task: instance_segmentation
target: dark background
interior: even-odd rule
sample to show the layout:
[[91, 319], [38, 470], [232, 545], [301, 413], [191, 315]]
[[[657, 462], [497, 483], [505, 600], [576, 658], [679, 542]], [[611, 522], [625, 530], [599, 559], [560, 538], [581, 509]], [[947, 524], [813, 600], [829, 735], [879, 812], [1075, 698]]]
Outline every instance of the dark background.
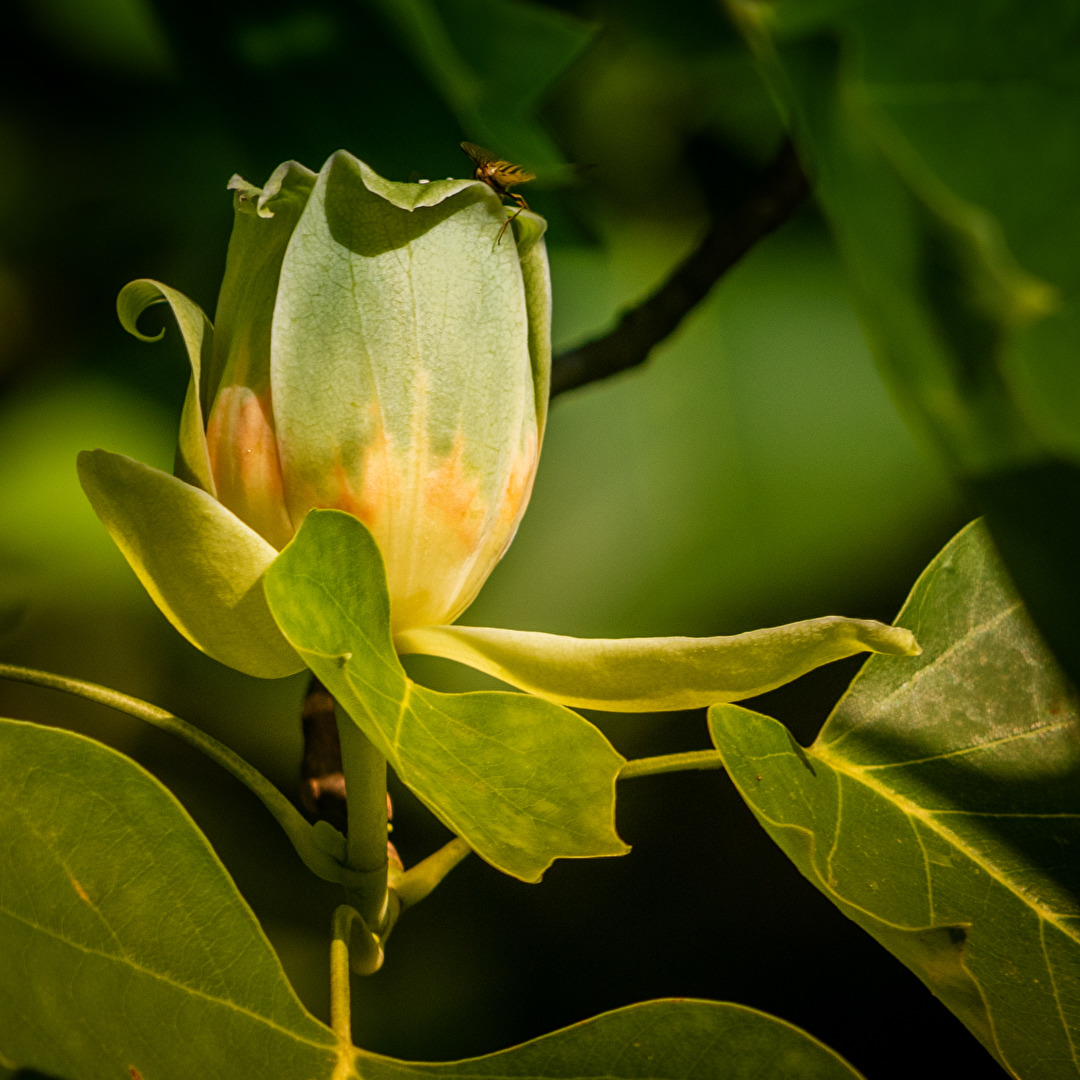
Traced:
[[[218, 735], [290, 793], [296, 790], [303, 677], [264, 683], [225, 669], [190, 648], [156, 611], [84, 501], [73, 472], [76, 451], [99, 445], [168, 469], [188, 370], [176, 332], [152, 347], [126, 336], [115, 319], [115, 295], [128, 279], [151, 276], [181, 289], [212, 313], [231, 225], [230, 174], [261, 184], [280, 161], [293, 157], [313, 168], [342, 146], [394, 179], [468, 175], [458, 142], [467, 137], [538, 169], [529, 204], [549, 217], [557, 344], [571, 345], [605, 330], [618, 310], [646, 293], [696, 240], [710, 207], [733, 206], [781, 140], [781, 122], [720, 7], [701, 0], [531, 4], [494, 0], [268, 2], [212, 8], [166, 0], [24, 0], [7, 8], [0, 52], [0, 605], [26, 604], [25, 619], [0, 642], [0, 658], [98, 681], [159, 703]], [[561, 398], [554, 407], [534, 499], [516, 542], [464, 622], [585, 635], [728, 633], [830, 612], [891, 620], [919, 571], [969, 514], [929, 456], [910, 436], [876, 375], [825, 230], [810, 205], [727, 276], [645, 369]], [[556, 863], [541, 886], [521, 885], [471, 858], [395, 930], [384, 971], [354, 986], [354, 1038], [366, 1048], [406, 1059], [448, 1059], [492, 1051], [618, 1006], [661, 996], [702, 997], [753, 1005], [808, 1029], [874, 1079], [1001, 1075], [997, 1065], [920, 983], [809, 886], [760, 829], [722, 773], [699, 773], [630, 780], [620, 788], [619, 831], [635, 848], [626, 859]], [[0, 714], [70, 726], [125, 750], [165, 780], [205, 829], [269, 934], [301, 998], [323, 1020], [328, 1012], [327, 943], [336, 890], [309, 875], [255, 799], [191, 750], [133, 720], [39, 690], [0, 684]], [[594, 717], [624, 755], [640, 756], [708, 746], [703, 713]], [[848, 660], [749, 704], [778, 716], [808, 743], [859, 664]], [[408, 793], [396, 788], [396, 843], [409, 863], [432, 851], [446, 835]], [[450, 664], [426, 660], [415, 674], [447, 689], [477, 684]], [[418, 11], [442, 31], [443, 51], [423, 53], [408, 19]], [[473, 100], [461, 89], [459, 61], [476, 76]]]

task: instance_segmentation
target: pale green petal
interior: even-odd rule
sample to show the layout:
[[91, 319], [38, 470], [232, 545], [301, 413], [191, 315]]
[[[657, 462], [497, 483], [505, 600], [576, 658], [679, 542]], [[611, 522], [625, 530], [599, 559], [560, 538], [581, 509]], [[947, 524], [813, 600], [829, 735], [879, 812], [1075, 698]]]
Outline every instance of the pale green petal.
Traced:
[[127, 284], [117, 298], [117, 311], [123, 327], [141, 340], [149, 342], [160, 340], [165, 331], [150, 337], [137, 329], [137, 318], [151, 305], [163, 302], [169, 303], [185, 343], [192, 372], [182, 412], [175, 466], [177, 476], [213, 495], [216, 493], [208, 456], [205, 437], [205, 424], [210, 402], [204, 400], [204, 369], [209, 367], [213, 342], [213, 328], [201, 308], [177, 290], [151, 279], [140, 279]]
[[551, 337], [552, 298], [548, 258], [543, 238], [547, 225], [545, 218], [524, 210], [512, 222], [521, 264], [529, 326], [529, 349], [535, 390], [538, 436], [542, 442], [547, 415], [550, 392], [550, 379], [552, 352]]
[[78, 455], [80, 481], [94, 509], [161, 611], [192, 644], [221, 662], [247, 674], [267, 678], [283, 677], [303, 669], [302, 661], [283, 638], [268, 611], [262, 587], [262, 575], [278, 554], [271, 546], [204, 491], [125, 456], [94, 449]]
[[282, 261], [290, 238], [313, 187], [317, 175], [299, 163], [291, 161], [278, 166], [262, 190], [234, 175], [227, 186], [234, 192], [234, 224], [215, 315], [214, 348], [204, 383], [207, 416], [221, 386], [238, 384], [250, 387], [257, 395], [265, 392], [269, 384], [271, 326]]
[[541, 332], [531, 326], [519, 251], [509, 234], [497, 243], [507, 212], [489, 186], [468, 180], [403, 185], [385, 180], [351, 155], [339, 152], [325, 164], [290, 240], [282, 266], [273, 323], [271, 371], [272, 397], [287, 509], [295, 526], [312, 507], [343, 509], [367, 523], [385, 556], [395, 626], [451, 622], [471, 601], [512, 538], [531, 489], [538, 452], [537, 390], [530, 344]]
[[450, 179], [421, 184], [390, 181], [376, 173], [371, 167], [344, 151], [339, 151], [335, 158], [355, 163], [366, 189], [380, 196], [395, 207], [408, 211], [434, 206], [468, 188], [473, 188], [489, 201], [500, 202], [486, 183], [469, 179]]
[[399, 632], [394, 642], [399, 652], [435, 655], [472, 666], [514, 686], [565, 705], [619, 712], [674, 711], [745, 699], [780, 686], [823, 664], [865, 651], [904, 656], [918, 655], [920, 650], [910, 631], [873, 621], [830, 616], [726, 637], [687, 638], [580, 639], [542, 633], [455, 626], [426, 627]]

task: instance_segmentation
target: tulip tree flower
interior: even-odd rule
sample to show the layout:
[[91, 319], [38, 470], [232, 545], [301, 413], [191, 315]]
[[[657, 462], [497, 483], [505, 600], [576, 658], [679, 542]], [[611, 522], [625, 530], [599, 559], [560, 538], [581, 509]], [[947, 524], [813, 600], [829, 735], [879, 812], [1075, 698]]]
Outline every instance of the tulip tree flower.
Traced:
[[[546, 418], [550, 361], [550, 291], [541, 217], [523, 210], [497, 243], [508, 212], [492, 189], [475, 179], [395, 184], [343, 151], [333, 156], [318, 175], [293, 162], [280, 166], [262, 190], [234, 177], [235, 224], [214, 326], [191, 300], [159, 282], [136, 280], [118, 298], [120, 320], [133, 333], [146, 306], [166, 301], [176, 317], [192, 366], [173, 476], [102, 449], [80, 455], [80, 478], [94, 508], [161, 610], [187, 639], [214, 658], [251, 675], [274, 678], [311, 667], [369, 739], [438, 816], [495, 866], [534, 881], [554, 857], [622, 853], [612, 818], [615, 779], [624, 761], [596, 729], [566, 706], [634, 712], [685, 709], [754, 696], [824, 663], [867, 650], [910, 657], [919, 651], [909, 631], [871, 621], [830, 617], [730, 637], [605, 640], [454, 626], [508, 546], [529, 500]], [[409, 681], [397, 657], [410, 652], [442, 656], [474, 666], [528, 693], [438, 694]]]

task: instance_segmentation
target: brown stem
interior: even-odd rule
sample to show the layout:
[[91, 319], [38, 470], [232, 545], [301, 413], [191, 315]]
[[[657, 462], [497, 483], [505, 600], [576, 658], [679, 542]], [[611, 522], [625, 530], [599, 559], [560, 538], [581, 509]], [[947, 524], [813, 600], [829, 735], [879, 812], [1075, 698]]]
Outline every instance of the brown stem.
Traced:
[[555, 357], [552, 368], [551, 397], [644, 363], [652, 349], [675, 330], [685, 316], [708, 294], [715, 282], [760, 240], [780, 226], [804, 200], [810, 188], [791, 142], [786, 142], [773, 162], [764, 170], [750, 195], [731, 214], [714, 218], [700, 244], [650, 297], [623, 314], [614, 329], [605, 336]]
[[304, 750], [301, 768], [300, 799], [302, 806], [312, 819], [325, 820], [343, 833], [347, 833], [347, 811], [345, 783], [333, 697], [313, 674], [304, 701], [302, 715]]

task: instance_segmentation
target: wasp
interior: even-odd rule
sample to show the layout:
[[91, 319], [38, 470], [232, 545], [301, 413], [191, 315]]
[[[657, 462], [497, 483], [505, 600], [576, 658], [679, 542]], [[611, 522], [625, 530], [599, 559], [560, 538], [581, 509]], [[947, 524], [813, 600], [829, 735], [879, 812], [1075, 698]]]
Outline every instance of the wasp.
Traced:
[[524, 198], [508, 189], [535, 179], [535, 175], [515, 164], [498, 158], [493, 152], [470, 142], [461, 142], [461, 148], [475, 165], [474, 178], [487, 184], [501, 198], [509, 198], [517, 204], [518, 210], [506, 219], [499, 232], [496, 243], [501, 242], [502, 235], [510, 224], [522, 211], [529, 208]]

